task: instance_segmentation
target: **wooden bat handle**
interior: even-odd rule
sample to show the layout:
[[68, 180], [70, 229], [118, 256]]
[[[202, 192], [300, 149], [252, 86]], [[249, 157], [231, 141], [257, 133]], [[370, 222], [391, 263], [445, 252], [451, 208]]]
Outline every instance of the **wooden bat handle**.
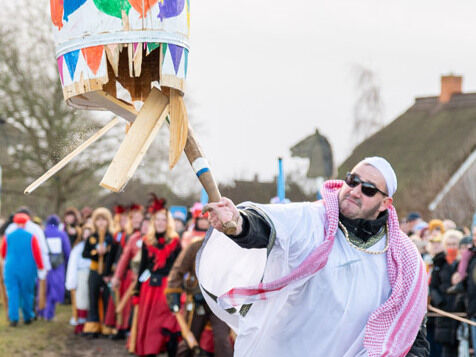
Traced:
[[136, 285], [137, 281], [138, 280], [134, 279], [131, 284], [121, 298], [120, 301], [116, 306], [116, 312], [117, 314], [122, 313], [122, 312], [126, 305], [129, 300], [132, 296], [134, 292]]
[[129, 345], [128, 349], [130, 353], [135, 353], [137, 337], [138, 323], [139, 306], [135, 305], [133, 309], [133, 314], [131, 330], [130, 334]]
[[[191, 128], [189, 126], [187, 140], [184, 151], [195, 173], [208, 195], [210, 202], [217, 202], [222, 198], [208, 163], [197, 141]], [[223, 224], [226, 234], [235, 235], [237, 227], [235, 222], [231, 221], [229, 222], [224, 222]]]
[[184, 151], [194, 171], [202, 185], [207, 192], [210, 202], [217, 202], [222, 198], [214, 178], [211, 172], [208, 162], [205, 157], [201, 148], [197, 141], [193, 132], [189, 126], [188, 131], [187, 141], [185, 146]]
[[181, 314], [180, 312], [175, 312], [174, 314], [180, 327], [182, 336], [186, 342], [189, 348], [193, 351], [194, 355], [197, 355], [197, 352], [199, 352], [199, 345], [193, 334], [189, 328], [184, 318]]
[[[114, 293], [114, 305], [117, 306], [120, 302], [120, 293], [119, 288], [115, 288], [113, 289]], [[123, 321], [122, 310], [119, 312], [116, 311], [116, 320], [118, 325], [122, 325], [123, 323]]]

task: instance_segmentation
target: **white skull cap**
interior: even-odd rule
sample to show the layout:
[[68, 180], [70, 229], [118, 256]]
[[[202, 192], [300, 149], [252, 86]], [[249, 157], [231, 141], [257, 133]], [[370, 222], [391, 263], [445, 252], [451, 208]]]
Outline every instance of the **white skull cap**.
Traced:
[[387, 188], [388, 196], [391, 198], [397, 189], [397, 178], [395, 173], [392, 167], [388, 161], [381, 157], [375, 156], [373, 157], [368, 157], [361, 161], [361, 163], [369, 164], [377, 169], [381, 173], [385, 180]]

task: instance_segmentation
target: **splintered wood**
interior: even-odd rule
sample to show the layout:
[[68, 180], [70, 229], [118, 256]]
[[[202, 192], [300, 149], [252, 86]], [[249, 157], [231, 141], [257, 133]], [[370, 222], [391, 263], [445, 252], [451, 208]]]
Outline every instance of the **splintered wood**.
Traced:
[[188, 117], [182, 95], [176, 89], [170, 89], [170, 136], [169, 159], [169, 166], [171, 170], [174, 167], [178, 161], [182, 152], [183, 152], [187, 139], [188, 131]]
[[133, 122], [138, 114], [133, 105], [125, 102], [103, 91], [96, 91], [88, 93], [81, 95], [86, 97], [92, 102], [97, 103], [101, 107], [108, 110], [117, 115], [129, 121], [129, 122]]
[[26, 194], [30, 194], [43, 183], [59, 171], [77, 156], [106, 133], [119, 122], [119, 119], [116, 117], [107, 124], [92, 136], [84, 142], [60, 161], [39, 178], [27, 187], [24, 192]]
[[[116, 114], [121, 115], [126, 119], [134, 123], [129, 131], [130, 132], [134, 127], [137, 113], [132, 106], [120, 101], [118, 103], [114, 101], [116, 99], [108, 95], [105, 95], [98, 92], [104, 100], [104, 107]], [[188, 125], [187, 132], [187, 138], [184, 151], [188, 160], [192, 165], [197, 159], [206, 157], [205, 156], [196, 139], [192, 129]], [[210, 202], [216, 202], [220, 200], [221, 196], [213, 176], [210, 171], [208, 171], [198, 177], [200, 182], [207, 192], [209, 197]], [[154, 87], [153, 91], [158, 91]], [[122, 114], [118, 114], [120, 110]]]
[[103, 187], [118, 192], [122, 190], [133, 175], [149, 147], [165, 120], [168, 113], [169, 105], [169, 101], [167, 97], [156, 88], [153, 88], [129, 131], [116, 154], [100, 184]]

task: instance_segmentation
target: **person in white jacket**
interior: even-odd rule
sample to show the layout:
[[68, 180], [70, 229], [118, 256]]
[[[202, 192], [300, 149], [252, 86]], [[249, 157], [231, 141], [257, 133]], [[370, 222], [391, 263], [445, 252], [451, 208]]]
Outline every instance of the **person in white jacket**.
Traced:
[[93, 231], [93, 227], [89, 225], [84, 225], [82, 231], [82, 240], [74, 246], [71, 251], [68, 263], [65, 284], [66, 289], [71, 292], [72, 298], [73, 317], [70, 323], [75, 326], [74, 334], [81, 334], [86, 320], [89, 307], [89, 293], [88, 284], [89, 270], [91, 262], [90, 259], [82, 258], [82, 253], [84, 249], [85, 240], [89, 238]]

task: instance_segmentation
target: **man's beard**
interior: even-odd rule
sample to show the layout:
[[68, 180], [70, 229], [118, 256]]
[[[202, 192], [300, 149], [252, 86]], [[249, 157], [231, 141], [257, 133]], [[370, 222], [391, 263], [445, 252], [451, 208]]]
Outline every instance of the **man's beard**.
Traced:
[[376, 205], [367, 211], [362, 212], [364, 216], [363, 219], [370, 220], [371, 220], [375, 219], [378, 215], [379, 211], [380, 203], [377, 203]]

